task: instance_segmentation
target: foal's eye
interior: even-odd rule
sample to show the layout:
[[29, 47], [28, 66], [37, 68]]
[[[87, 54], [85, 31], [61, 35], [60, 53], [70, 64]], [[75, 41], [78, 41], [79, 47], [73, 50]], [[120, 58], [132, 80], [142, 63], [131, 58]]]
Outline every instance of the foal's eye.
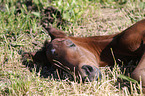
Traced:
[[76, 46], [71, 40], [67, 39], [65, 42], [65, 45], [69, 47], [75, 47]]
[[76, 46], [73, 42], [69, 47], [75, 47]]

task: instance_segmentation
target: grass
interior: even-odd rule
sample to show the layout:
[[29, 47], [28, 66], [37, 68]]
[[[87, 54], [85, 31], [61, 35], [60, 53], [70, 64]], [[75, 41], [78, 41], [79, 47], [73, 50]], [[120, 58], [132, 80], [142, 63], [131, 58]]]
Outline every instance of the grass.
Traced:
[[[36, 72], [35, 67], [30, 73], [29, 69], [22, 65], [21, 58], [19, 54], [21, 50], [28, 51], [26, 52], [32, 51], [36, 51], [41, 48], [45, 39], [51, 40], [50, 39], [49, 35], [45, 32], [40, 24], [41, 17], [38, 15], [40, 11], [36, 12], [36, 14], [29, 12], [25, 14], [24, 10], [28, 10], [24, 8], [21, 9], [22, 13], [19, 15], [15, 16], [16, 2], [18, 0], [1, 0], [0, 3], [1, 4], [6, 7], [2, 8], [6, 11], [1, 10], [0, 13], [1, 18], [0, 19], [0, 95], [9, 96], [18, 96], [27, 95], [25, 96], [32, 95], [39, 95], [46, 96], [51, 95], [55, 96], [60, 95], [81, 95], [108, 96], [128, 96], [132, 95], [134, 96], [139, 95], [143, 95], [141, 90], [141, 86], [129, 80], [128, 84], [124, 84], [127, 82], [118, 82], [118, 76], [121, 74], [125, 74], [125, 72], [120, 71], [121, 68], [117, 66], [112, 71], [109, 67], [101, 68], [102, 74], [103, 72], [103, 77], [101, 81], [88, 82], [84, 83], [78, 83], [74, 81], [64, 80], [61, 81], [50, 78], [40, 78], [40, 72], [37, 74], [34, 73]], [[60, 26], [59, 28], [69, 35], [78, 36], [86, 36], [101, 35], [112, 34], [120, 32], [134, 23], [144, 18], [145, 16], [145, 3], [141, 0], [128, 0], [126, 3], [126, 0], [72, 0], [72, 3], [68, 0], [53, 0], [50, 4], [48, 0], [32, 0], [40, 7], [39, 2], [45, 7], [49, 6], [53, 6], [57, 8], [62, 12], [62, 16], [70, 23], [63, 28], [65, 26]], [[56, 22], [51, 26], [56, 27]], [[37, 46], [34, 46], [34, 42], [37, 43]], [[34, 16], [34, 18], [30, 17]]]

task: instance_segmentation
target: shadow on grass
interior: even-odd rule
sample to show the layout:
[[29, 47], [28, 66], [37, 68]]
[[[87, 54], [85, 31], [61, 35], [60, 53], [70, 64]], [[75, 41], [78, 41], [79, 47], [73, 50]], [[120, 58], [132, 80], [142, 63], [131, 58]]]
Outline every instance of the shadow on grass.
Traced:
[[124, 74], [119, 75], [117, 79], [117, 83], [116, 81], [115, 85], [118, 89], [122, 89], [123, 90], [124, 88], [128, 88], [127, 89], [130, 94], [133, 92], [136, 92], [140, 94], [141, 94], [141, 92], [139, 82], [131, 78], [131, 74], [136, 67], [137, 66], [137, 62], [135, 61], [133, 62], [132, 62], [126, 66], [121, 67], [121, 72]]
[[28, 52], [24, 52], [20, 54], [22, 57], [22, 64], [26, 66], [30, 71], [31, 73], [33, 70], [37, 73], [36, 74], [40, 72], [40, 77], [45, 78], [49, 78], [47, 77], [52, 78], [55, 80], [61, 80], [68, 79], [72, 81], [73, 79], [73, 77], [68, 73], [67, 73], [64, 71], [60, 69], [58, 69], [54, 66], [50, 64], [46, 57], [45, 52], [45, 48], [42, 48], [42, 49], [38, 51], [33, 53], [29, 52], [28, 54]]

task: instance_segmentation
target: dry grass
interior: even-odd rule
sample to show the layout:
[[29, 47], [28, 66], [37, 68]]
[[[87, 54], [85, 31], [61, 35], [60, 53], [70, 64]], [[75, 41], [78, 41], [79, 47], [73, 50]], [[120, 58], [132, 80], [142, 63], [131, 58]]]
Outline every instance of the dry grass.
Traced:
[[[100, 68], [103, 74], [103, 77], [101, 81], [88, 82], [84, 83], [78, 83], [74, 81], [64, 80], [55, 80], [52, 78], [40, 78], [40, 72], [35, 73], [35, 69], [31, 72], [23, 64], [22, 66], [21, 57], [19, 54], [19, 50], [30, 51], [35, 51], [39, 49], [42, 45], [45, 39], [50, 39], [46, 32], [42, 28], [37, 22], [37, 18], [32, 19], [30, 18], [31, 14], [25, 15], [23, 14], [15, 18], [14, 13], [14, 8], [13, 6], [9, 8], [4, 12], [0, 11], [0, 15], [2, 16], [0, 20], [0, 41], [1, 39], [0, 46], [0, 95], [7, 96], [23, 96], [21, 95], [28, 96], [45, 96], [52, 95], [50, 96], [67, 95], [78, 95], [85, 96], [89, 95], [94, 96], [130, 96], [130, 95], [134, 96], [143, 95], [141, 91], [141, 86], [131, 82], [118, 82], [118, 76], [124, 73], [120, 69], [120, 67], [114, 67], [112, 71], [109, 67], [104, 68]], [[103, 4], [97, 3], [92, 4], [94, 5], [86, 5], [87, 7], [81, 18], [78, 19], [77, 22], [71, 22], [70, 25], [66, 26], [65, 30], [64, 30], [67, 34], [71, 34], [75, 36], [84, 36], [103, 35], [112, 34], [120, 32], [134, 23], [144, 18], [145, 14], [145, 9], [138, 6], [140, 5], [135, 3], [137, 2], [129, 3], [133, 0], [129, 0], [123, 7], [116, 7], [115, 3], [111, 3], [115, 5], [107, 5], [106, 9]], [[39, 43], [38, 46], [35, 46], [31, 43], [37, 41]], [[44, 5], [46, 6], [45, 2], [48, 0], [44, 0]], [[138, 4], [142, 1], [137, 1]], [[11, 12], [8, 11], [11, 10]], [[8, 20], [8, 22], [5, 21]]]

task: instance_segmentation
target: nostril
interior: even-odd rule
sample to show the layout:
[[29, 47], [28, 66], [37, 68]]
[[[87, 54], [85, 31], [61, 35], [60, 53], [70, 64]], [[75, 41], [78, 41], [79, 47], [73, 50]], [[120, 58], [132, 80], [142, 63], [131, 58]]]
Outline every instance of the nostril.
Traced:
[[92, 71], [93, 73], [93, 68], [92, 67], [88, 65], [83, 65], [85, 66], [81, 66], [83, 67], [81, 68], [85, 70], [87, 75], [91, 74]]
[[87, 65], [83, 65], [81, 68], [85, 71], [82, 72], [86, 72], [82, 74], [86, 74], [86, 76], [81, 78], [85, 79], [86, 77], [90, 80], [89, 81], [97, 80], [95, 81], [100, 80], [101, 80], [102, 77], [101, 72], [99, 69], [94, 66]]

